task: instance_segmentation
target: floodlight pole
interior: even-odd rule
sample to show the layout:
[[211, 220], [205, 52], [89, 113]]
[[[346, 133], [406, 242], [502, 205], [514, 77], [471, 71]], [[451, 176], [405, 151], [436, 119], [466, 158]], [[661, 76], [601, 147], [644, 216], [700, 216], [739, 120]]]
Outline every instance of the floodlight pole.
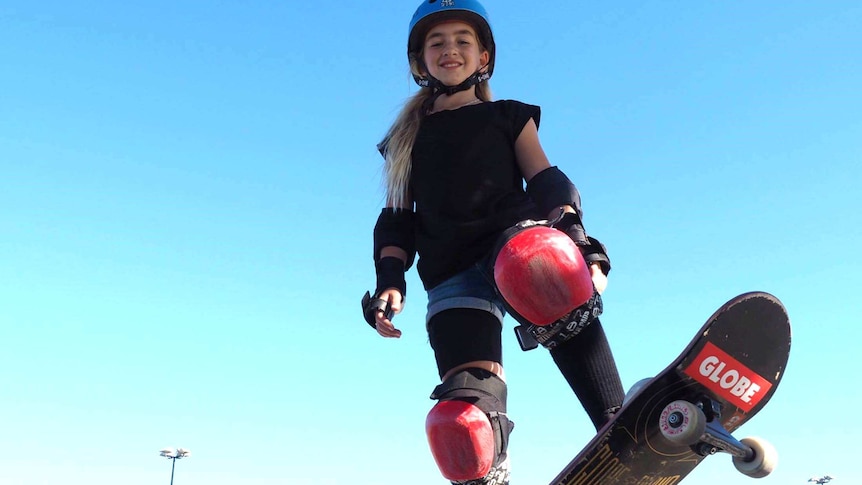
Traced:
[[177, 457], [175, 456], [171, 458], [172, 460], [172, 467], [171, 474], [170, 485], [173, 485], [174, 476], [175, 466], [176, 461]]
[[173, 484], [175, 469], [175, 464], [177, 459], [179, 459], [190, 456], [190, 451], [186, 449], [180, 448], [175, 450], [167, 448], [169, 449], [163, 449], [160, 453], [160, 455], [167, 458], [172, 460], [171, 478], [170, 485], [174, 485]]

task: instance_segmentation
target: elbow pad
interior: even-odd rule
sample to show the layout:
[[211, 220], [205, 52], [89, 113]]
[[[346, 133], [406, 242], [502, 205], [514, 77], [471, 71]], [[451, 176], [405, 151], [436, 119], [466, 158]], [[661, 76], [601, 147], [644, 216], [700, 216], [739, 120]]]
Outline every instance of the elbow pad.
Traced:
[[415, 215], [413, 210], [389, 208], [383, 208], [374, 228], [374, 252], [373, 257], [375, 262], [380, 260], [380, 254], [382, 249], [388, 246], [393, 246], [403, 249], [407, 254], [407, 260], [405, 264], [405, 271], [411, 267], [416, 256], [415, 239]]
[[526, 191], [544, 215], [563, 205], [569, 205], [573, 207], [581, 218], [582, 216], [581, 203], [579, 193], [575, 186], [564, 173], [555, 166], [546, 169], [533, 176], [527, 184]]

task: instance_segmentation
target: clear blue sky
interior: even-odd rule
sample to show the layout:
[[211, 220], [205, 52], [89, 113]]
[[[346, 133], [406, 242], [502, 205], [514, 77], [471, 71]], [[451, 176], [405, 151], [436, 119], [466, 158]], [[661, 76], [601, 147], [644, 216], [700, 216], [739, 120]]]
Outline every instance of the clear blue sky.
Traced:
[[[400, 341], [379, 339], [360, 318], [359, 297], [372, 286], [371, 233], [382, 199], [377, 142], [414, 86], [405, 69], [405, 30], [418, 1], [350, 2], [155, 2], [0, 2], [0, 379], [0, 484], [168, 484], [171, 464], [157, 455], [163, 446], [188, 447], [194, 455], [177, 463], [176, 485], [442, 484], [428, 451], [423, 426], [437, 376], [423, 326], [425, 297], [416, 274], [409, 273], [408, 306], [396, 321], [405, 334]], [[603, 318], [626, 386], [659, 371], [679, 353], [710, 313], [730, 297], [748, 290], [769, 290], [785, 302], [795, 326], [789, 370], [773, 401], [739, 433], [765, 436], [780, 450], [780, 467], [764, 484], [803, 483], [813, 475], [833, 474], [834, 484], [862, 482], [852, 455], [862, 429], [849, 412], [861, 397], [858, 385], [862, 204], [862, 6], [856, 1], [670, 2], [589, 2], [487, 0], [500, 51], [492, 84], [496, 95], [543, 106], [540, 135], [546, 151], [582, 191], [588, 229], [608, 244], [614, 264]], [[587, 417], [544, 351], [520, 352], [507, 325], [505, 347], [511, 414], [517, 425], [511, 443], [514, 485], [546, 484], [593, 435]], [[707, 459], [686, 484], [750, 484], [721, 456]]]

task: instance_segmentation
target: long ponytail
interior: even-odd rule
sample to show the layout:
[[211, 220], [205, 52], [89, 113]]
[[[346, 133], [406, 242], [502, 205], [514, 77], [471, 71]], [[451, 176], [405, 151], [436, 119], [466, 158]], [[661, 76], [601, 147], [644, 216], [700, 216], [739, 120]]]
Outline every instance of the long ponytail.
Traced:
[[383, 166], [386, 197], [386, 207], [412, 209], [412, 202], [408, 193], [412, 161], [412, 151], [421, 122], [425, 115], [423, 107], [425, 101], [431, 97], [433, 91], [429, 88], [422, 88], [407, 101], [380, 144], [385, 161]]

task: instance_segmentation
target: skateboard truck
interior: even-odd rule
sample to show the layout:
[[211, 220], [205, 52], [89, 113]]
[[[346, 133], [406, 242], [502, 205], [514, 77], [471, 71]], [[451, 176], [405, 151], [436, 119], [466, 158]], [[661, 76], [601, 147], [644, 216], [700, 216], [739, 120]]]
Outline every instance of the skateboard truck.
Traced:
[[699, 441], [691, 446], [693, 451], [702, 456], [713, 455], [719, 451], [723, 451], [746, 460], [750, 460], [753, 456], [753, 452], [750, 447], [745, 446], [723, 427], [720, 421], [721, 415], [721, 404], [703, 395], [697, 405], [703, 412], [706, 419], [706, 426], [704, 432]]
[[721, 404], [703, 394], [693, 403], [683, 400], [674, 401], [667, 405], [660, 416], [659, 425], [663, 436], [673, 443], [689, 445], [693, 452], [701, 456], [713, 455], [720, 451], [730, 454], [737, 469], [747, 475], [758, 478], [768, 475], [777, 464], [777, 453], [771, 444], [760, 438], [747, 438], [738, 441], [721, 423]]

